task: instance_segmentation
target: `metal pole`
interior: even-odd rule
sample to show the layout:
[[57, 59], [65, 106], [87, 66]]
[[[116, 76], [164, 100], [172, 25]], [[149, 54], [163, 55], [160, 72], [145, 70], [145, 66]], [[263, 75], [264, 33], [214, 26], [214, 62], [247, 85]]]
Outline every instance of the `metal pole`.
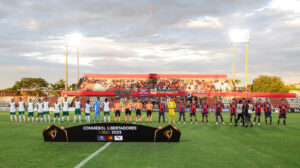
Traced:
[[245, 58], [246, 56], [245, 61], [245, 89], [247, 89], [248, 83], [248, 44], [246, 41], [245, 52]]
[[235, 54], [236, 56], [235, 52], [236, 53], [235, 49], [236, 51], [235, 47], [235, 43], [233, 41], [233, 81], [235, 84]]
[[65, 38], [66, 42], [66, 74], [65, 87], [65, 91], [69, 90], [68, 89], [68, 45], [67, 36], [65, 37], [66, 39]]
[[77, 84], [79, 81], [79, 45], [77, 48]]

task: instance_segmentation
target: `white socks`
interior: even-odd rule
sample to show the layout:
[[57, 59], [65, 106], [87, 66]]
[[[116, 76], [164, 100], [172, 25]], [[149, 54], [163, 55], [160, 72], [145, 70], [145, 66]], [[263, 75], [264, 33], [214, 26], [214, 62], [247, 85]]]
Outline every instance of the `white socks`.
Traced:
[[19, 121], [22, 122], [21, 115], [19, 115]]
[[76, 121], [77, 115], [75, 115], [74, 118], [74, 124]]
[[46, 123], [47, 122], [46, 117], [46, 115], [44, 115], [44, 119]]
[[86, 122], [89, 123], [90, 123], [90, 116], [86, 116]]
[[79, 114], [79, 121], [81, 124], [81, 116]]
[[104, 122], [106, 122], [106, 116], [104, 116]]
[[108, 122], [110, 122], [110, 116], [108, 116]]
[[50, 115], [48, 115], [49, 124], [51, 122]]

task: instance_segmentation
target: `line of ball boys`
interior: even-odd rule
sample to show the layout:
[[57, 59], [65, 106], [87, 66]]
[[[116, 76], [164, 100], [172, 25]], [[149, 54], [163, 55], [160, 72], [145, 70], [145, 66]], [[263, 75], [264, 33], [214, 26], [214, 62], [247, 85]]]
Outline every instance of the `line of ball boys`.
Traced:
[[[253, 127], [258, 119], [258, 124], [259, 126], [262, 113], [264, 110], [265, 124], [268, 124], [268, 118], [269, 120], [269, 124], [272, 125], [272, 106], [268, 98], [263, 104], [260, 98], [254, 105], [248, 100], [242, 99], [237, 102], [237, 99], [232, 99], [232, 103], [230, 103], [230, 125], [238, 126], [238, 121], [240, 121], [240, 125], [247, 127]], [[43, 102], [40, 98], [35, 106], [31, 99], [29, 99], [26, 106], [20, 97], [18, 104], [12, 99], [10, 103], [10, 120], [12, 123], [14, 118], [17, 123], [16, 111], [18, 106], [19, 118], [19, 122], [22, 122], [22, 115], [25, 123], [25, 108], [28, 112], [28, 118], [27, 122], [30, 122], [30, 116], [33, 122], [43, 121], [47, 122], [46, 116], [48, 116], [48, 121], [51, 122], [50, 113], [49, 114], [50, 103], [46, 97]], [[102, 106], [104, 113], [104, 122], [110, 122], [110, 113], [113, 108], [115, 113], [114, 118], [116, 123], [121, 121], [121, 114], [122, 106], [119, 99], [113, 104], [110, 103], [107, 98], [102, 104], [99, 96], [92, 106], [90, 103], [89, 99], [84, 106], [84, 110], [86, 122], [90, 124], [90, 113], [93, 106], [95, 113], [95, 117], [94, 122], [97, 123], [97, 117], [99, 118], [99, 122], [101, 123], [100, 110]], [[175, 102], [173, 97], [166, 105], [166, 102], [162, 99], [158, 105], [159, 109], [159, 117], [158, 122], [162, 121], [165, 122], [165, 113], [168, 108], [169, 115], [169, 125], [172, 121], [175, 125], [175, 111], [179, 111], [179, 118], [178, 123], [180, 123], [183, 118], [183, 122], [186, 123], [185, 115], [187, 106], [182, 100]], [[127, 97], [125, 104], [125, 124], [128, 118], [130, 123], [132, 122], [131, 111], [136, 110], [136, 118], [135, 123], [139, 122], [142, 123], [142, 110], [145, 109], [147, 116], [146, 123], [152, 122], [153, 103], [149, 100], [144, 106], [139, 99], [134, 103]], [[189, 106], [190, 123], [193, 124], [193, 117], [196, 124], [198, 124], [197, 117], [197, 108], [201, 108], [202, 122], [203, 125], [205, 119], [208, 125], [209, 104], [204, 99], [200, 107], [193, 98]], [[64, 117], [66, 117], [69, 123], [69, 109], [70, 105], [66, 97], [61, 105], [57, 100], [54, 104], [54, 123], [57, 119], [60, 123], [60, 112], [63, 111], [61, 120], [64, 122]], [[222, 114], [224, 106], [221, 98], [218, 98], [215, 106], [216, 126], [220, 117], [223, 125], [225, 124]], [[279, 106], [279, 110], [278, 125], [280, 121], [283, 117], [283, 124], [286, 125], [286, 116], [288, 108], [284, 101], [282, 100]], [[76, 122], [77, 116], [80, 123], [81, 121], [81, 103], [78, 97], [76, 97], [74, 104], [75, 109], [74, 122]], [[37, 112], [37, 116], [35, 121], [34, 117], [34, 109], [36, 106]], [[253, 122], [251, 120], [251, 116], [255, 114]]]

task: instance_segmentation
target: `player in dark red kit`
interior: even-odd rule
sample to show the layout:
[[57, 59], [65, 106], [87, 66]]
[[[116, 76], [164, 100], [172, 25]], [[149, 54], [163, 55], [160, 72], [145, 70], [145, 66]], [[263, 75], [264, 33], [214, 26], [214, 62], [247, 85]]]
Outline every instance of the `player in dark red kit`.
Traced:
[[165, 124], [165, 113], [166, 105], [162, 99], [159, 104], [159, 124], [160, 122], [161, 117], [163, 117], [163, 121]]
[[230, 125], [232, 125], [232, 119], [234, 115], [234, 121], [236, 124], [236, 118], [237, 108], [237, 104], [235, 99], [232, 99], [232, 103], [230, 105], [230, 111], [231, 109], [230, 114]]
[[286, 116], [288, 108], [286, 104], [285, 105], [284, 100], [282, 100], [281, 103], [281, 105], [279, 105], [279, 109], [280, 111], [279, 112], [278, 125], [280, 124], [280, 119], [283, 118], [283, 124], [286, 125]]
[[203, 100], [202, 109], [202, 124], [204, 124], [204, 115], [206, 118], [206, 124], [208, 124], [208, 110], [209, 106], [207, 102], [205, 101], [207, 100]]
[[216, 114], [215, 112], [216, 118], [216, 125], [218, 125], [218, 119], [219, 115], [221, 119], [223, 125], [225, 125], [222, 115], [223, 107], [224, 109], [224, 103], [223, 105], [222, 100], [223, 99], [219, 98], [216, 104]]
[[179, 125], [181, 121], [182, 116], [183, 118], [184, 123], [186, 123], [185, 120], [185, 110], [186, 106], [184, 102], [181, 100], [180, 99], [179, 105], [178, 109], [179, 107]]
[[198, 124], [197, 119], [197, 113], [196, 108], [197, 110], [197, 105], [195, 101], [196, 100], [192, 100], [191, 104], [190, 105], [190, 121], [192, 125], [192, 119], [194, 115], [195, 121], [195, 123]]
[[265, 115], [265, 124], [267, 124], [267, 119], [270, 118], [270, 125], [272, 125], [272, 107], [271, 103], [270, 103], [268, 98], [266, 98], [266, 102], [264, 103]]
[[256, 120], [258, 117], [258, 125], [260, 125], [260, 119], [263, 105], [260, 98], [259, 100], [258, 98], [258, 101], [255, 105], [255, 115], [253, 123], [255, 125]]

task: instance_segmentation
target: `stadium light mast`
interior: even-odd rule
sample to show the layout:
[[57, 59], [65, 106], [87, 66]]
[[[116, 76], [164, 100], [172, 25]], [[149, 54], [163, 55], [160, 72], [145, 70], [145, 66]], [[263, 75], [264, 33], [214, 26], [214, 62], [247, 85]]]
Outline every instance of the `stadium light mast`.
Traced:
[[250, 39], [249, 36], [249, 30], [243, 29], [242, 30], [234, 29], [235, 30], [231, 30], [230, 33], [231, 42], [233, 43], [233, 79], [235, 83], [235, 54], [236, 46], [235, 48], [236, 43], [245, 43], [245, 89], [247, 88], [248, 84], [248, 44]]
[[83, 36], [79, 33], [73, 33], [75, 34], [71, 34], [69, 38], [70, 41], [69, 45], [72, 47], [76, 47], [77, 61], [77, 84], [79, 81], [79, 49], [82, 37]]
[[65, 91], [69, 90], [68, 89], [68, 38], [66, 34], [65, 36], [65, 40], [66, 54], [66, 72], [65, 76], [66, 74], [65, 85]]

